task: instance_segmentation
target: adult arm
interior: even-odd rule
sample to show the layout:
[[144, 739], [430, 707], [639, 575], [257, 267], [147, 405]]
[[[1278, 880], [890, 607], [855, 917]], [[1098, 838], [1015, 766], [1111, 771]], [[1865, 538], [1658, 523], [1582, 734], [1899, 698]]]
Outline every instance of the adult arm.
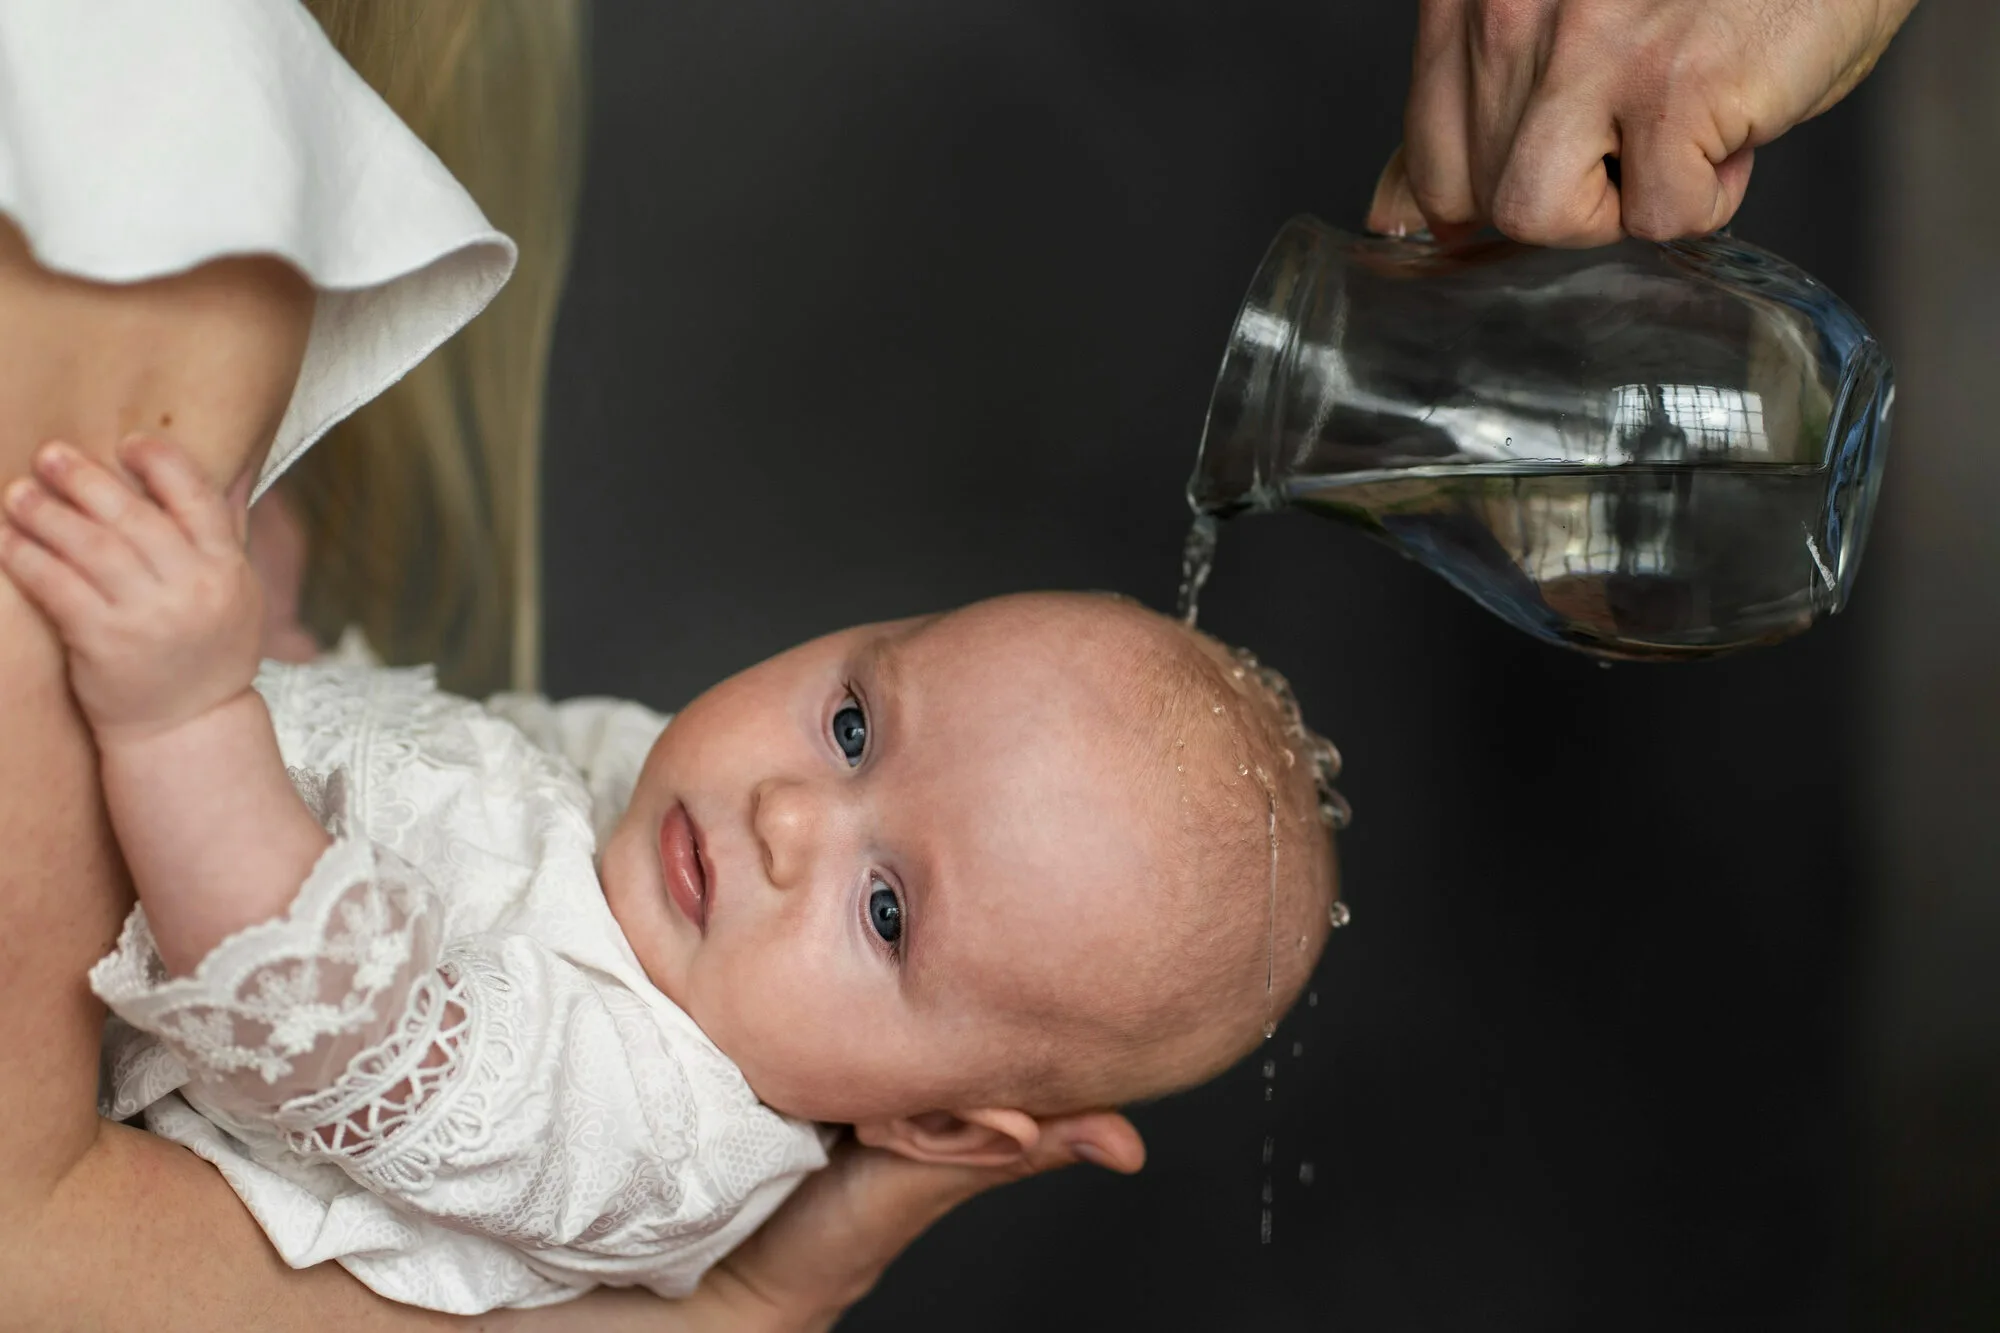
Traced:
[[[32, 1328], [120, 1327], [142, 1310], [156, 1327], [215, 1328], [233, 1320], [247, 1327], [390, 1327], [402, 1316], [340, 1273], [291, 1274], [280, 1267], [253, 1222], [215, 1170], [171, 1143], [98, 1121], [95, 1103], [102, 1012], [84, 983], [89, 965], [111, 945], [132, 896], [106, 823], [89, 736], [71, 701], [56, 640], [9, 582], [0, 578], [0, 859], [0, 1286], [10, 1297], [1, 1321]], [[144, 426], [182, 440], [218, 485], [249, 477], [281, 416], [303, 353], [313, 296], [292, 270], [269, 260], [231, 260], [163, 281], [113, 289], [56, 277], [35, 265], [16, 231], [0, 222], [0, 480], [25, 475], [32, 450], [46, 438], [61, 437], [104, 459], [124, 433]]]
[[[1867, 75], [1917, 0], [1422, 0], [1404, 138], [1378, 184], [1368, 221], [1371, 230], [1398, 234], [1423, 227], [1444, 236], [1489, 224], [1523, 242], [1567, 246], [1603, 245], [1623, 235], [1660, 239], [1711, 232], [1729, 223], [1747, 190], [1755, 148], [1833, 106]], [[1618, 158], [1617, 180], [1607, 171], [1606, 156]]]
[[[96, 1142], [96, 1056], [102, 1015], [84, 983], [87, 966], [113, 939], [131, 897], [105, 821], [88, 733], [69, 696], [57, 641], [9, 581], [0, 580], [0, 822], [0, 1222], [8, 1231], [0, 1264], [20, 1263], [31, 1273], [35, 1215]], [[0, 219], [0, 482], [25, 474], [33, 447], [55, 434], [107, 459], [118, 437], [142, 423], [189, 440], [202, 467], [223, 485], [247, 475], [276, 426], [301, 358], [313, 298], [290, 269], [266, 260], [233, 260], [177, 278], [130, 288], [99, 287], [51, 275], [34, 264], [17, 231]]]

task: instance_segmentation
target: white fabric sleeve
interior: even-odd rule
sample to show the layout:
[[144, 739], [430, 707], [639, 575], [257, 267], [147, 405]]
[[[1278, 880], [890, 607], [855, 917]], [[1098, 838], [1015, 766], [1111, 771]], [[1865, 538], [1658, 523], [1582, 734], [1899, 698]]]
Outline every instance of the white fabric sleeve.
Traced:
[[262, 254], [289, 260], [317, 289], [317, 303], [301, 374], [259, 480], [258, 493], [336, 422], [391, 385], [480, 311], [511, 275], [516, 252], [432, 153], [342, 59], [297, 0], [8, 0], [0, 6], [0, 209], [21, 228], [38, 262], [55, 271], [100, 282], [125, 283], [174, 274], [224, 256]]
[[437, 905], [419, 871], [365, 841], [339, 836], [316, 863], [285, 916], [248, 927], [224, 940], [188, 975], [171, 978], [160, 960], [142, 908], [133, 909], [114, 952], [92, 968], [91, 986], [120, 1019], [162, 1041], [203, 1085], [208, 1098], [234, 1115], [270, 1120], [300, 1154], [355, 1161], [388, 1141], [439, 1084], [462, 1037], [463, 1014], [452, 1014], [450, 979], [440, 974], [436, 942]]
[[[92, 986], [123, 1021], [165, 1043], [194, 1076], [189, 1100], [232, 1121], [268, 1124], [302, 1162], [330, 1164], [404, 1215], [501, 1242], [556, 1288], [525, 1285], [530, 1300], [600, 1282], [644, 1285], [664, 1296], [686, 1295], [708, 1267], [748, 1236], [806, 1174], [826, 1163], [814, 1132], [761, 1106], [733, 1066], [708, 1043], [680, 1032], [634, 991], [522, 934], [487, 933], [438, 945], [438, 908], [421, 874], [385, 849], [342, 836], [318, 861], [286, 917], [254, 926], [224, 941], [187, 976], [167, 978], [140, 910], [133, 913], [114, 953], [92, 969]], [[414, 1238], [432, 1271], [418, 1288], [460, 1313], [477, 1313], [493, 1256]]]

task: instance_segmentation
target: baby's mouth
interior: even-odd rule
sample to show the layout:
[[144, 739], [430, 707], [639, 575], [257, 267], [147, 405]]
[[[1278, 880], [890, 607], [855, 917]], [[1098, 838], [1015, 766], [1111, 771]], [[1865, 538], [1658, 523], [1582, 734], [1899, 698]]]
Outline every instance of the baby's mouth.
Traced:
[[705, 933], [709, 904], [709, 879], [700, 851], [699, 834], [684, 806], [677, 802], [662, 820], [659, 838], [662, 869], [669, 895], [683, 915], [699, 930]]

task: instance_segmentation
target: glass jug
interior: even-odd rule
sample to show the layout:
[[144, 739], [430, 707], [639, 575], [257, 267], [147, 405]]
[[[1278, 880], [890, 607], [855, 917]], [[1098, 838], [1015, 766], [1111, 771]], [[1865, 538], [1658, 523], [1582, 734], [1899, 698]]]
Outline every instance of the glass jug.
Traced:
[[1293, 506], [1358, 525], [1425, 565], [1510, 623], [1545, 640], [1613, 659], [1687, 659], [1781, 640], [1841, 608], [1854, 580], [1878, 487], [1893, 393], [1890, 365], [1868, 330], [1830, 290], [1780, 258], [1727, 235], [1664, 244], [1630, 241], [1588, 251], [1539, 249], [1493, 238], [1450, 244], [1350, 236], [1307, 217], [1286, 224], [1260, 265], [1238, 315], [1214, 391], [1189, 496], [1198, 518], [1192, 560], [1216, 518]]

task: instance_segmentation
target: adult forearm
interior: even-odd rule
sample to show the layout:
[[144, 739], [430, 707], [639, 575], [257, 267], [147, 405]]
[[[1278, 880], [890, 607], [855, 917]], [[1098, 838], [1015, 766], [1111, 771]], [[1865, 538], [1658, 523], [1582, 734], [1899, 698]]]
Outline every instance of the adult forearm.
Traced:
[[[154, 1328], [335, 1329], [460, 1326], [447, 1320], [383, 1322], [370, 1307], [395, 1311], [335, 1269], [308, 1277], [284, 1270], [232, 1191], [212, 1167], [169, 1143], [100, 1123], [94, 1108], [103, 1012], [89, 993], [85, 973], [111, 946], [132, 895], [106, 819], [90, 735], [67, 690], [62, 652], [46, 625], [4, 578], [0, 583], [0, 1139], [0, 1329]], [[222, 484], [256, 466], [292, 391], [312, 314], [312, 293], [293, 272], [272, 260], [231, 261], [137, 287], [99, 287], [37, 269], [13, 229], [0, 220], [0, 482], [26, 474], [31, 453], [44, 439], [61, 438], [105, 459], [123, 432], [141, 425], [186, 439], [210, 477]]]
[[109, 1124], [50, 1204], [42, 1225], [10, 1239], [14, 1252], [0, 1259], [0, 1276], [10, 1299], [0, 1307], [0, 1328], [54, 1332], [140, 1327], [160, 1333], [206, 1333], [232, 1328], [268, 1333], [589, 1333], [816, 1333], [831, 1321], [785, 1314], [750, 1295], [708, 1285], [684, 1301], [665, 1301], [641, 1292], [600, 1290], [565, 1305], [463, 1318], [388, 1302], [372, 1293], [333, 1263], [298, 1271], [285, 1267], [214, 1167], [178, 1146], [139, 1131]]
[[[62, 652], [49, 628], [6, 579], [0, 578], [0, 953], [0, 1256], [94, 1139], [97, 1062], [102, 1016], [84, 981], [87, 968], [112, 945], [131, 894], [103, 810], [90, 735], [67, 690]], [[168, 415], [197, 445], [211, 477], [237, 477], [263, 454], [300, 366], [312, 310], [312, 292], [289, 269], [272, 261], [230, 261], [159, 283], [113, 289], [61, 277], [35, 266], [18, 232], [0, 218], [0, 483], [27, 474], [33, 448], [55, 435], [106, 457], [124, 428]]]

